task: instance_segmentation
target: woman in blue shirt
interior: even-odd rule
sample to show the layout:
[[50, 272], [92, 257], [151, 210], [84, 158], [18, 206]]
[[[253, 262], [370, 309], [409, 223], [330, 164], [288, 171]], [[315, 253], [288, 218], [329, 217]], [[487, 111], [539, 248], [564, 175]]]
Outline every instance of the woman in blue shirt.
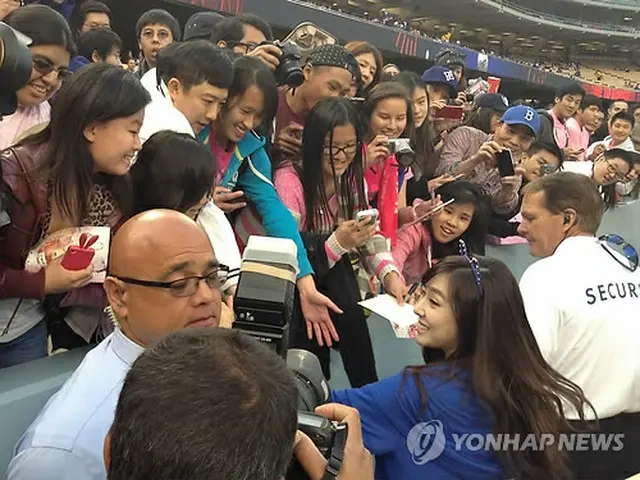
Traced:
[[572, 430], [559, 409], [560, 405], [578, 410], [582, 419], [584, 408], [590, 406], [580, 388], [552, 370], [542, 357], [528, 323], [517, 282], [506, 266], [497, 260], [484, 257], [454, 256], [445, 259], [430, 270], [425, 279], [425, 286], [415, 298], [415, 311], [419, 318], [416, 341], [420, 346], [444, 349], [445, 361], [414, 367], [407, 367], [403, 373], [364, 387], [333, 392], [332, 401], [355, 407], [360, 411], [365, 445], [376, 457], [376, 479], [425, 479], [566, 478], [570, 475], [565, 452], [554, 446], [541, 449], [521, 448], [494, 449], [486, 440], [488, 434], [521, 434], [521, 443], [528, 432], [534, 432], [539, 446], [541, 434], [557, 434]]

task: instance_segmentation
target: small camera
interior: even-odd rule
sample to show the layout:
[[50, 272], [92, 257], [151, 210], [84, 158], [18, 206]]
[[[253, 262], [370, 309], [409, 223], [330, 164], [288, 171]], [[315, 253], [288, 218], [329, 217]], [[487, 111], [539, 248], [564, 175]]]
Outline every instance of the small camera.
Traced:
[[282, 50], [282, 54], [279, 59], [280, 63], [275, 72], [275, 76], [278, 84], [294, 87], [300, 86], [304, 81], [303, 71], [301, 62], [302, 56], [302, 52], [295, 42], [289, 41], [282, 43], [276, 40], [273, 44]]
[[414, 163], [415, 159], [415, 152], [412, 147], [410, 139], [406, 138], [399, 138], [388, 141], [387, 147], [391, 153], [395, 155], [398, 162], [401, 167], [409, 167]]

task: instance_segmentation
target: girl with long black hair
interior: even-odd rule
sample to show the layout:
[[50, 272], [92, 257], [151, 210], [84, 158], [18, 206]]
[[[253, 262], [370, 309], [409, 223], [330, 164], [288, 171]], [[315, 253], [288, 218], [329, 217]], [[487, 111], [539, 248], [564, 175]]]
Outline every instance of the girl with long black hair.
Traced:
[[[441, 362], [409, 367], [399, 374], [363, 388], [333, 391], [332, 401], [357, 408], [360, 413], [365, 447], [376, 457], [376, 479], [472, 478], [477, 480], [502, 478], [533, 479], [571, 478], [570, 462], [565, 448], [543, 442], [550, 434], [557, 442], [559, 434], [573, 431], [563, 412], [573, 408], [584, 421], [585, 411], [592, 408], [579, 387], [556, 372], [544, 360], [528, 322], [518, 284], [506, 265], [497, 260], [485, 257], [472, 257], [463, 249], [464, 255], [447, 257], [428, 272], [423, 289], [416, 294], [414, 311], [419, 318], [416, 340], [419, 346], [441, 349], [446, 354]], [[491, 439], [499, 439], [497, 448]]]
[[[143, 120], [144, 108], [150, 100], [148, 93], [135, 77], [120, 68], [106, 64], [95, 64], [72, 76], [59, 92], [51, 112], [51, 121], [43, 131], [26, 138], [19, 144], [2, 152], [3, 181], [11, 197], [9, 209], [10, 223], [2, 228], [0, 236], [0, 367], [47, 355], [47, 330], [39, 304], [46, 298], [46, 316], [55, 346], [69, 348], [87, 343], [95, 335], [106, 301], [101, 286], [96, 284], [80, 290], [92, 281], [92, 267], [73, 272], [62, 267], [60, 258], [53, 259], [37, 272], [25, 271], [25, 259], [35, 245], [56, 232], [79, 226], [110, 227], [114, 231], [131, 212], [132, 194], [127, 174], [141, 145], [138, 134]], [[96, 307], [91, 315], [84, 315], [70, 326], [69, 307], [79, 305]]]
[[[315, 272], [319, 288], [344, 311], [343, 315], [331, 315], [341, 339], [338, 345], [351, 385], [362, 385], [377, 380], [374, 358], [364, 313], [357, 303], [360, 299], [360, 293], [351, 262], [351, 258], [361, 258], [392, 295], [401, 298], [405, 291], [405, 287], [388, 251], [378, 254], [375, 244], [387, 242], [377, 233], [374, 219], [355, 220], [358, 212], [369, 209], [364, 186], [362, 152], [362, 134], [357, 111], [347, 99], [334, 98], [322, 100], [311, 112], [304, 129], [302, 158], [300, 162], [282, 162], [274, 172], [276, 190], [297, 221]], [[329, 375], [329, 350], [318, 346], [308, 340], [306, 333], [299, 325], [292, 327], [292, 346], [311, 350], [319, 356], [325, 375]]]

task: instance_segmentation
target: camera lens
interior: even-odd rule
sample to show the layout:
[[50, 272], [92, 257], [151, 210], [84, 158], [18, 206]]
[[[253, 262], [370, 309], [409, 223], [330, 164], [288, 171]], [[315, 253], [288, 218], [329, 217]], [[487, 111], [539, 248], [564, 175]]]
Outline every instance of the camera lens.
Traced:
[[287, 353], [287, 365], [289, 369], [294, 375], [299, 395], [299, 410], [304, 411], [313, 412], [316, 407], [329, 401], [330, 397], [330, 392], [329, 387], [324, 377], [318, 358], [310, 352], [298, 349], [290, 349]]

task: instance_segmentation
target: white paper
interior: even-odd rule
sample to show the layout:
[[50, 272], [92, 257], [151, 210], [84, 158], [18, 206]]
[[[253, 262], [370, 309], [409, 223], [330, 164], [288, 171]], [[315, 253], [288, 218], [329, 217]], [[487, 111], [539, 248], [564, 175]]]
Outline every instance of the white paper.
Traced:
[[413, 311], [414, 306], [407, 304], [400, 306], [395, 298], [387, 294], [382, 294], [367, 300], [359, 302], [362, 307], [380, 316], [389, 321], [395, 333], [398, 338], [415, 338], [416, 328], [419, 318]]

